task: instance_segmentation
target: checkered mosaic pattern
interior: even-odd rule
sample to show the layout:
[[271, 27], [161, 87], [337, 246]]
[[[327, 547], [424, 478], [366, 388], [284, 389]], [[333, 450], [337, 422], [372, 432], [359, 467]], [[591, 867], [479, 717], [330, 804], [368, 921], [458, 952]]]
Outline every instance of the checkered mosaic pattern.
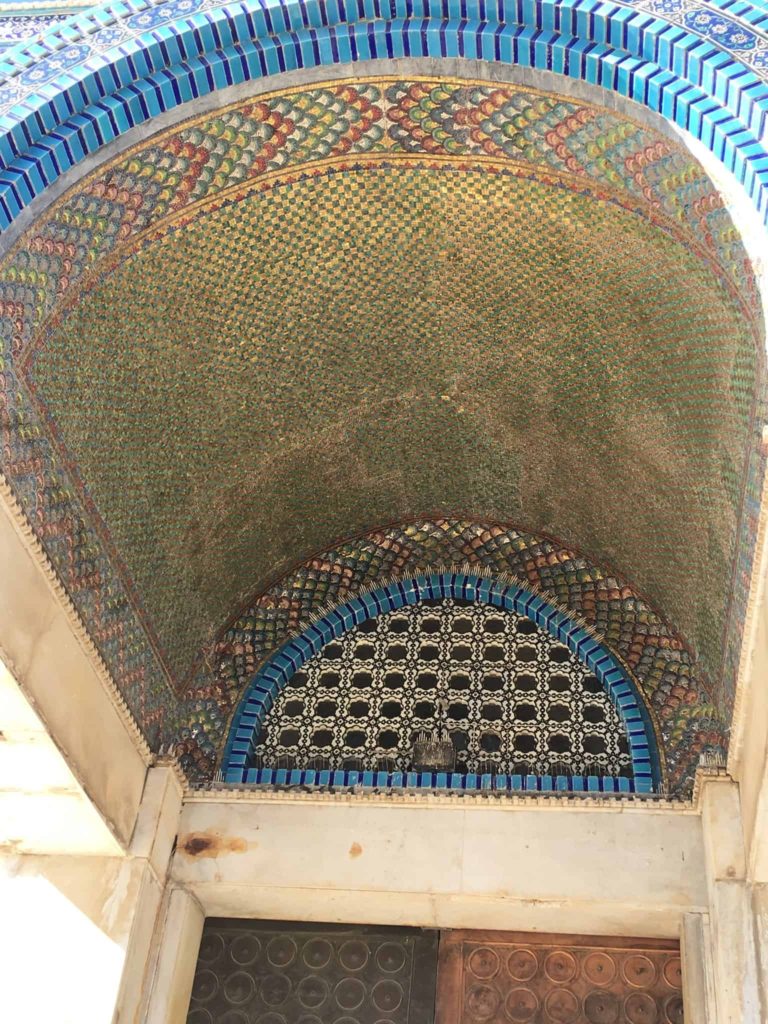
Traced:
[[[202, 644], [260, 583], [327, 539], [432, 509], [467, 509], [536, 524], [569, 523], [565, 537], [608, 563], [615, 548], [625, 571], [689, 637], [716, 676], [751, 409], [755, 354], [746, 316], [696, 254], [632, 212], [576, 191], [453, 158], [438, 165], [377, 162], [267, 183], [152, 239], [86, 291], [73, 292], [71, 308], [20, 357], [35, 409], [52, 430], [60, 457], [75, 469], [121, 559], [165, 667], [180, 689]], [[71, 395], [85, 377], [88, 401], [74, 404]], [[660, 382], [655, 351], [663, 351], [667, 374]], [[706, 378], [687, 376], [693, 362]]]
[[413, 742], [420, 733], [446, 728], [456, 752], [455, 771], [465, 774], [606, 775], [632, 777], [630, 751], [619, 715], [596, 677], [563, 646], [528, 618], [495, 607], [447, 600], [417, 604], [367, 621], [331, 642], [295, 672], [267, 715], [256, 746], [256, 762], [260, 767], [400, 771], [413, 769]]

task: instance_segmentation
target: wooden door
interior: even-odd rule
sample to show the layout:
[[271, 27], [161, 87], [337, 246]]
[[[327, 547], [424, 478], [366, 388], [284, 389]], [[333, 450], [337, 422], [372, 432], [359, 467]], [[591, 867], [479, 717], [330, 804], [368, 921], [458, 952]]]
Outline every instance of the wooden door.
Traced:
[[439, 933], [416, 929], [208, 919], [205, 923], [187, 1024], [683, 1024], [679, 947], [676, 942], [494, 932], [447, 931]]

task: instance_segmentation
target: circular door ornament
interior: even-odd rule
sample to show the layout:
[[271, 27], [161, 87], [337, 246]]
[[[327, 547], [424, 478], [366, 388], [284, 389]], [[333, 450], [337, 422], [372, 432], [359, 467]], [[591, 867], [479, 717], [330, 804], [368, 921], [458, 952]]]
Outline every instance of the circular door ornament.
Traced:
[[606, 992], [593, 992], [586, 998], [584, 1007], [587, 1021], [591, 1024], [618, 1024], [620, 1009], [618, 1000], [613, 994]]
[[376, 953], [376, 963], [381, 970], [387, 973], [396, 973], [402, 969], [406, 962], [406, 953], [402, 946], [392, 942], [388, 942], [380, 946]]
[[629, 985], [638, 988], [648, 988], [655, 982], [657, 974], [654, 964], [647, 956], [638, 953], [631, 955], [625, 959], [622, 965], [622, 973], [625, 980]]
[[198, 955], [199, 960], [206, 964], [210, 964], [215, 962], [220, 957], [224, 950], [224, 941], [221, 936], [213, 933], [207, 933], [203, 935]]
[[577, 965], [574, 956], [569, 952], [562, 950], [558, 950], [549, 954], [546, 958], [544, 966], [545, 975], [553, 982], [558, 983], [566, 983], [573, 980], [576, 976], [577, 972]]
[[628, 1024], [657, 1024], [659, 1017], [655, 1000], [648, 994], [644, 992], [635, 992], [626, 999], [624, 1006], [624, 1011]]
[[531, 980], [537, 972], [538, 968], [538, 960], [535, 954], [529, 949], [516, 949], [509, 955], [507, 963], [509, 973], [513, 979], [523, 982]]
[[[239, 1010], [229, 1010], [222, 1016], [217, 1018], [216, 1024], [249, 1024], [248, 1016], [243, 1012]], [[268, 1013], [260, 1019], [260, 1024], [286, 1024], [285, 1018], [279, 1014]]]
[[277, 1006], [283, 1003], [287, 998], [291, 990], [291, 981], [284, 975], [271, 975], [264, 978], [261, 985], [261, 998], [268, 1006]]
[[667, 984], [671, 987], [680, 989], [682, 986], [682, 970], [681, 959], [678, 957], [673, 957], [666, 962], [663, 968], [663, 976]]
[[327, 940], [320, 938], [313, 938], [305, 946], [302, 954], [302, 958], [307, 967], [317, 970], [321, 969], [327, 966], [330, 961], [333, 954], [333, 949], [331, 945]]
[[340, 962], [345, 969], [351, 971], [359, 971], [367, 964], [369, 956], [369, 952], [365, 943], [357, 940], [349, 940], [343, 944], [339, 952], [339, 958]]
[[297, 949], [295, 942], [290, 938], [286, 936], [277, 936], [270, 941], [267, 947], [267, 957], [269, 961], [273, 966], [281, 968], [287, 967], [295, 960]]
[[473, 1020], [486, 1021], [493, 1017], [499, 1007], [500, 997], [496, 989], [489, 985], [479, 984], [472, 987], [466, 995], [466, 1008], [469, 1015]]
[[550, 992], [544, 1001], [544, 1008], [547, 1020], [555, 1024], [574, 1024], [578, 1019], [580, 1011], [580, 1004], [573, 992], [568, 989], [562, 988]]
[[684, 1024], [683, 1000], [681, 996], [676, 995], [669, 998], [665, 1004], [665, 1013], [667, 1024]]
[[588, 981], [595, 985], [602, 986], [609, 986], [614, 980], [617, 973], [616, 965], [613, 959], [605, 953], [601, 952], [593, 952], [585, 959], [583, 970]]
[[509, 1020], [517, 1024], [525, 1024], [533, 1020], [539, 1008], [539, 1002], [534, 992], [524, 986], [510, 990], [505, 1000], [505, 1012]]
[[228, 1002], [234, 1005], [239, 1005], [244, 1003], [251, 999], [255, 993], [256, 986], [253, 977], [245, 971], [237, 971], [228, 977], [224, 984], [224, 994]]
[[362, 1003], [365, 997], [365, 987], [361, 981], [355, 978], [346, 978], [339, 982], [335, 989], [334, 994], [336, 1001], [341, 1008], [345, 1010], [350, 1011], [357, 1009]]
[[190, 1011], [187, 1020], [187, 1024], [213, 1024], [213, 1019], [207, 1010], [201, 1008], [197, 1008]]
[[[254, 962], [258, 956], [261, 950], [261, 944], [259, 940], [256, 936], [249, 934], [237, 936], [232, 942], [230, 948], [230, 955], [232, 960], [237, 964], [241, 966], [245, 966]], [[218, 936], [212, 935], [211, 938], [221, 938]]]
[[310, 1009], [314, 1009], [320, 1006], [327, 998], [329, 994], [329, 987], [327, 982], [321, 977], [313, 975], [303, 978], [300, 982], [297, 988], [296, 995], [302, 1006]]
[[219, 988], [219, 982], [216, 974], [209, 970], [198, 971], [194, 979], [192, 994], [192, 1000], [199, 1002], [206, 1002], [215, 996]]
[[497, 954], [491, 949], [487, 947], [480, 947], [472, 952], [468, 961], [468, 967], [471, 973], [476, 977], [482, 980], [488, 979], [496, 975], [499, 969], [499, 959]]
[[372, 989], [371, 996], [373, 1002], [377, 1009], [386, 1013], [393, 1013], [401, 1006], [403, 999], [403, 990], [401, 985], [397, 982], [391, 979], [385, 979], [377, 982]]

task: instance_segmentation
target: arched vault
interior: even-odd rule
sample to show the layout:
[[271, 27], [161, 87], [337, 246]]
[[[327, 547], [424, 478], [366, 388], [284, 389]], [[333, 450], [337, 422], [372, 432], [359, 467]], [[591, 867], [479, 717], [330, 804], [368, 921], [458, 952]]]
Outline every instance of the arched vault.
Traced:
[[[564, 86], [559, 92], [493, 75], [440, 74], [440, 66], [366, 74], [365, 58], [439, 47], [492, 62], [541, 66], [612, 89], [686, 127], [722, 160], [763, 210], [759, 136], [764, 89], [757, 42], [740, 64], [738, 33], [715, 33], [732, 51], [717, 61], [706, 18], [674, 28], [629, 4], [592, 19], [543, 3], [534, 18], [556, 17], [542, 37], [531, 35], [522, 4], [502, 20], [429, 21], [415, 34], [412, 8], [378, 12], [363, 25], [338, 8], [338, 24], [314, 24], [310, 6], [206, 11], [170, 4], [114, 19], [87, 42], [74, 38], [90, 13], [74, 21], [67, 50], [25, 71], [21, 47], [6, 57], [12, 75], [3, 87], [5, 252], [0, 268], [3, 473], [150, 743], [182, 741], [195, 772], [211, 772], [235, 694], [221, 692], [219, 654], [228, 625], [275, 579], [336, 539], [423, 517], [507, 524], [578, 553], [640, 601], [694, 666], [695, 697], [717, 746], [733, 695], [756, 529], [754, 510], [762, 479], [763, 314], [750, 262], [719, 192], [691, 153], [638, 106]], [[350, 74], [292, 78], [245, 83], [293, 68], [343, 63]], [[83, 161], [111, 140], [113, 148], [95, 169]], [[223, 104], [212, 94], [240, 83]], [[184, 100], [199, 104], [185, 119]]]

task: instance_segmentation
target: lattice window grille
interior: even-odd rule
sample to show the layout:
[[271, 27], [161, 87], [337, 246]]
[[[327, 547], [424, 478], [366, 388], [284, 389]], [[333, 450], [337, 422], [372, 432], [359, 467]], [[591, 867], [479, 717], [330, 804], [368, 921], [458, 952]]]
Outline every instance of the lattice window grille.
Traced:
[[456, 749], [457, 772], [632, 776], [631, 754], [620, 716], [595, 675], [563, 645], [523, 615], [485, 605], [446, 599], [423, 602], [368, 620], [327, 645], [301, 668], [278, 696], [261, 730], [253, 767], [406, 771], [412, 767], [412, 746], [415, 736], [445, 720]]

